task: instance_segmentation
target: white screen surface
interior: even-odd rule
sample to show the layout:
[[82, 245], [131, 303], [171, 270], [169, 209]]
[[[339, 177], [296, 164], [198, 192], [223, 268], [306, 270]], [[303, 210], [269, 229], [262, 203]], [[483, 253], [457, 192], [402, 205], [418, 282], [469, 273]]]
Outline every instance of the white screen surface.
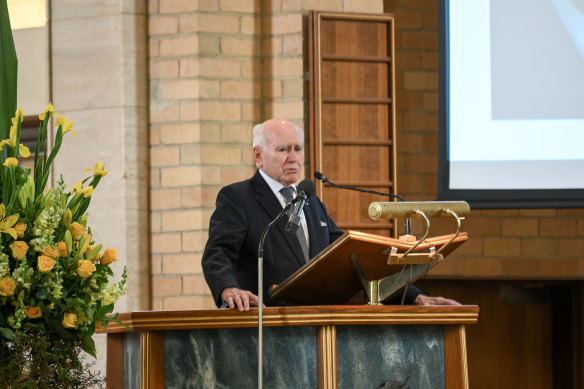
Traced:
[[447, 96], [449, 183], [449, 189], [474, 190], [584, 189], [584, 0], [452, 0], [446, 3], [449, 21], [446, 38], [448, 42], [448, 92]]

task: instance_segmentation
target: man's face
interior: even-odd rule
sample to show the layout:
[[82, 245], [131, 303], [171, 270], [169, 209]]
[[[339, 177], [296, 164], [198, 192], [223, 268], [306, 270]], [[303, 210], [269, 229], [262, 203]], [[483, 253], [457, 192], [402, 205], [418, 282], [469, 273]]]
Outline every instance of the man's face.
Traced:
[[300, 135], [293, 125], [286, 121], [279, 121], [266, 126], [266, 146], [262, 148], [254, 147], [254, 153], [257, 166], [263, 170], [267, 175], [283, 184], [284, 186], [288, 186], [298, 181], [304, 161], [304, 146]]

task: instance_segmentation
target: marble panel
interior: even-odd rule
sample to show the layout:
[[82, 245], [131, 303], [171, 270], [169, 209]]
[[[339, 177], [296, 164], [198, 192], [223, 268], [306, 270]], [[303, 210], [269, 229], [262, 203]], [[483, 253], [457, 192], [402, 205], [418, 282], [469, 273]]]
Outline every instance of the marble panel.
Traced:
[[[166, 388], [204, 388], [208, 389], [231, 388], [257, 388], [257, 328], [226, 328], [222, 329], [169, 331], [165, 332], [165, 378]], [[263, 385], [267, 388], [317, 388], [317, 347], [315, 327], [265, 327], [263, 333]]]
[[[436, 325], [427, 325], [409, 326], [337, 326], [337, 359], [338, 389], [367, 388], [378, 388], [388, 381], [399, 382], [407, 382], [404, 387], [420, 389], [439, 389], [445, 387], [444, 363], [444, 344], [443, 327]], [[403, 387], [395, 384], [399, 388]]]
[[124, 345], [124, 389], [140, 389], [140, 332], [126, 332], [123, 339]]

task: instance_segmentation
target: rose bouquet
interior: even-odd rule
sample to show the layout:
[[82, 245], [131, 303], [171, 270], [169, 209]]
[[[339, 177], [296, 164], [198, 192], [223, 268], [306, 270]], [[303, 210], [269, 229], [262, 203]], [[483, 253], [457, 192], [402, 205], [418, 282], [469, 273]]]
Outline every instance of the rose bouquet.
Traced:
[[[39, 117], [42, 122], [37, 137], [33, 171], [19, 164], [18, 156], [30, 157], [30, 150], [20, 143], [20, 130], [23, 117], [22, 110], [17, 109], [8, 138], [0, 141], [0, 364], [0, 384], [26, 381], [27, 374], [34, 370], [37, 381], [29, 383], [31, 387], [43, 382], [59, 382], [58, 375], [70, 375], [76, 370], [80, 377], [68, 377], [71, 386], [77, 387], [83, 380], [83, 368], [78, 359], [76, 350], [80, 348], [95, 357], [95, 346], [92, 338], [97, 321], [106, 326], [108, 321], [117, 320], [117, 315], [111, 315], [115, 303], [126, 291], [126, 269], [117, 283], [112, 280], [114, 275], [109, 265], [118, 260], [115, 248], [105, 248], [94, 240], [86, 213], [94, 190], [107, 172], [100, 161], [85, 171], [88, 176], [68, 189], [61, 178], [55, 188], [46, 188], [51, 165], [59, 150], [65, 134], [73, 131], [73, 123], [59, 114], [55, 121], [57, 129], [52, 150], [42, 154], [41, 149], [47, 150], [48, 125], [55, 112], [51, 103]], [[68, 355], [62, 356], [57, 371], [54, 365], [57, 350]], [[14, 375], [7, 366], [16, 363], [20, 373]]]

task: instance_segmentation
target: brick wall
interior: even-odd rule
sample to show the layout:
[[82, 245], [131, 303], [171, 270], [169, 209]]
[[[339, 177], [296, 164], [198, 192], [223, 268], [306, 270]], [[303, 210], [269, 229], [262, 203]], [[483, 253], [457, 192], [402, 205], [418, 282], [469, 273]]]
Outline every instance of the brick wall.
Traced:
[[166, 309], [209, 308], [214, 306], [202, 275], [200, 260], [207, 237], [208, 223], [218, 190], [224, 185], [247, 178], [256, 170], [251, 148], [251, 130], [254, 124], [271, 117], [283, 117], [295, 122], [303, 127], [308, 114], [305, 75], [306, 65], [306, 16], [309, 9], [340, 11], [383, 12], [382, 0], [299, 0], [293, 1], [265, 0], [149, 0], [150, 129], [150, 210], [152, 309]]
[[[435, 268], [431, 273], [435, 276], [449, 277], [500, 278], [572, 279], [584, 277], [584, 209], [518, 209], [514, 210], [473, 210], [464, 225], [464, 229], [469, 233], [470, 239], [443, 264]], [[385, 0], [385, 12], [396, 14], [396, 88], [398, 168], [398, 186], [401, 194], [412, 200], [431, 200], [436, 199], [437, 177], [438, 123], [438, 0]], [[453, 228], [453, 222], [438, 220], [433, 221], [432, 234], [449, 233]]]

